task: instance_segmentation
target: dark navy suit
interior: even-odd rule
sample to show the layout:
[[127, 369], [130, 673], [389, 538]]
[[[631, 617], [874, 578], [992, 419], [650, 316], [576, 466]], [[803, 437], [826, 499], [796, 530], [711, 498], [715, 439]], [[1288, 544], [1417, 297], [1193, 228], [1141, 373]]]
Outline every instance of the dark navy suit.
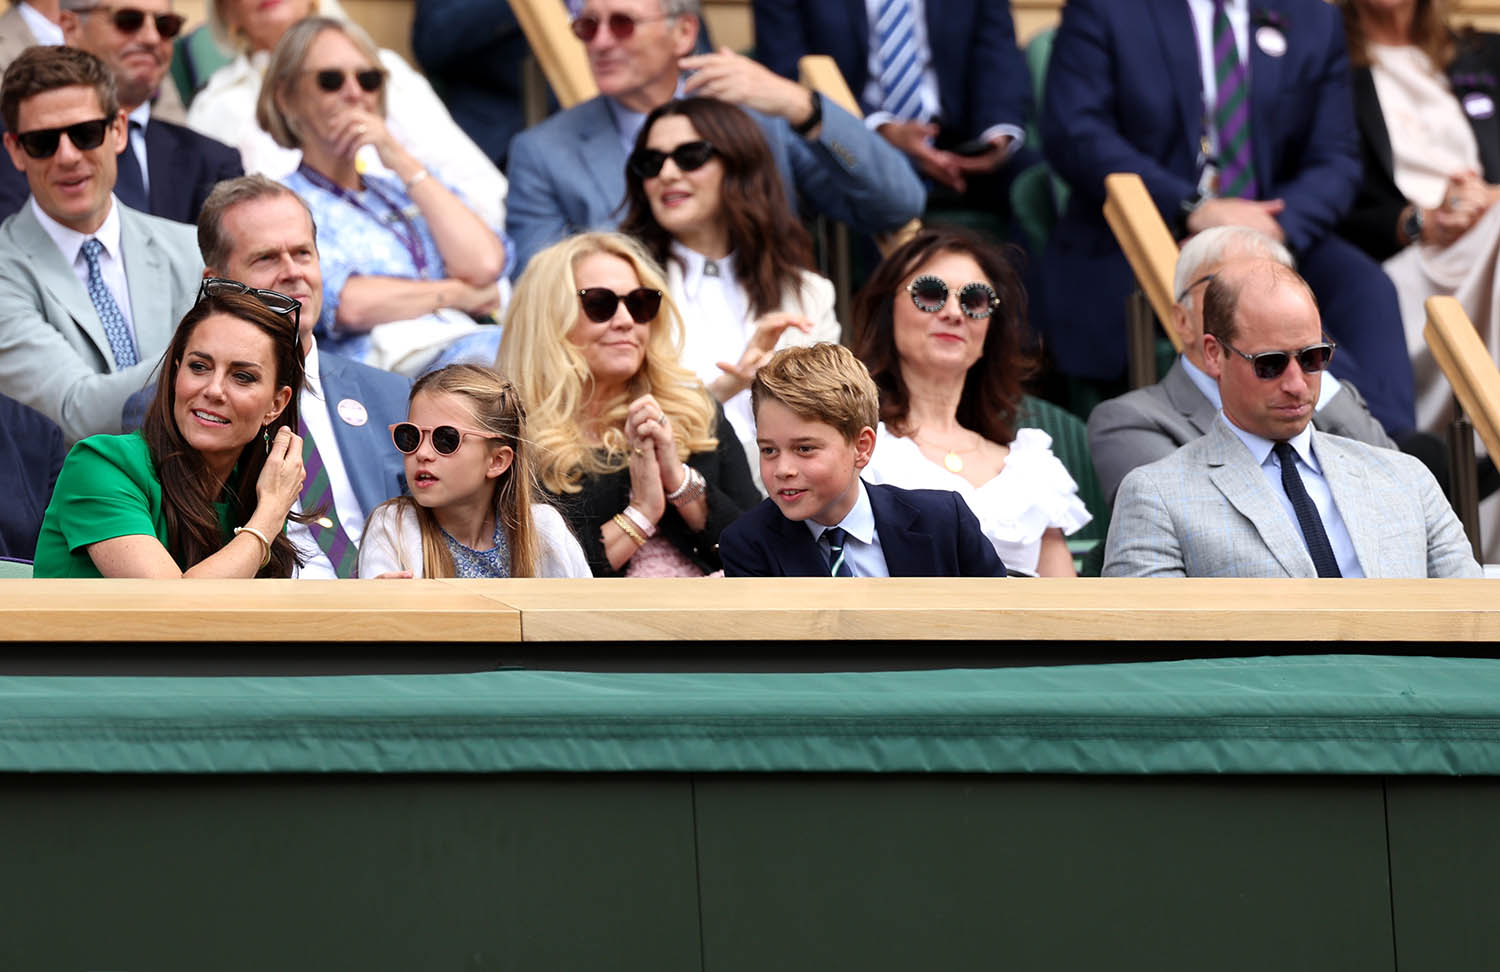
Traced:
[[[410, 382], [407, 378], [320, 350], [318, 357], [319, 375], [340, 456], [354, 492], [366, 517], [380, 503], [402, 494], [405, 489], [403, 458], [391, 441], [388, 425], [407, 420]], [[338, 403], [347, 397], [365, 405], [368, 418], [362, 426], [350, 425], [340, 417]]]
[[41, 521], [67, 450], [60, 427], [38, 412], [5, 396], [0, 396], [0, 557], [28, 560], [33, 559]]
[[[959, 493], [941, 490], [910, 490], [866, 483], [882, 551], [891, 576], [1005, 576], [1005, 567]], [[806, 523], [787, 519], [769, 498], [740, 517], [722, 533], [719, 553], [727, 576], [829, 576], [829, 564]]]
[[[1041, 124], [1045, 155], [1074, 191], [1042, 258], [1041, 320], [1053, 355], [1065, 374], [1098, 379], [1117, 379], [1125, 368], [1124, 298], [1134, 289], [1133, 277], [1102, 216], [1105, 175], [1125, 171], [1139, 173], [1169, 226], [1178, 220], [1182, 203], [1196, 192], [1204, 111], [1198, 49], [1193, 21], [1186, 0], [1068, 0], [1053, 47]], [[1341, 346], [1331, 369], [1364, 391], [1372, 411], [1393, 437], [1414, 426], [1412, 379], [1394, 288], [1376, 263], [1331, 231], [1350, 207], [1361, 180], [1359, 137], [1353, 114], [1348, 61], [1340, 11], [1322, 0], [1252, 0], [1250, 18], [1251, 138], [1261, 198], [1286, 200], [1279, 221], [1303, 275], [1319, 298], [1325, 329]], [[1286, 41], [1282, 56], [1269, 56], [1255, 38], [1261, 29], [1272, 29]]]

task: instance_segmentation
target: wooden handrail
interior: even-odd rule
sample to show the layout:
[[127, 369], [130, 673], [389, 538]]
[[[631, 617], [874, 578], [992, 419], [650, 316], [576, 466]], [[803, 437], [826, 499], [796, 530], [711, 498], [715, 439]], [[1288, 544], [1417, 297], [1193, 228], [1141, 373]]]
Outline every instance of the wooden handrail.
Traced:
[[1112, 173], [1105, 178], [1106, 196], [1103, 212], [1138, 282], [1176, 350], [1181, 351], [1181, 339], [1170, 325], [1174, 297], [1172, 284], [1178, 252], [1178, 247], [1139, 175], [1132, 173]]
[[566, 109], [596, 96], [598, 89], [589, 67], [584, 47], [572, 33], [566, 6], [559, 0], [510, 0], [511, 6], [534, 54], [561, 107]]
[[1484, 346], [1467, 314], [1457, 300], [1451, 297], [1435, 296], [1426, 301], [1427, 320], [1423, 335], [1435, 360], [1448, 379], [1461, 406], [1492, 456], [1500, 456], [1500, 373], [1489, 350]]

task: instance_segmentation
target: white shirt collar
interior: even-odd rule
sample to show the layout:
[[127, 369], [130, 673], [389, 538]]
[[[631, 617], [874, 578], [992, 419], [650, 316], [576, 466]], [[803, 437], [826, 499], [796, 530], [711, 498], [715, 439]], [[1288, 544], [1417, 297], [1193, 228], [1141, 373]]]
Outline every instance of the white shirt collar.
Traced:
[[314, 338], [309, 349], [305, 355], [305, 375], [307, 383], [321, 395], [319, 356], [317, 343]]
[[64, 44], [65, 39], [60, 25], [54, 23], [29, 3], [22, 2], [17, 5], [20, 15], [33, 36], [37, 45], [59, 46]]
[[679, 260], [683, 268], [683, 293], [692, 300], [697, 298], [706, 279], [713, 279], [722, 284], [723, 281], [733, 279], [733, 254], [713, 261], [718, 267], [716, 278], [706, 277], [704, 270], [709, 261], [704, 255], [688, 248], [679, 242], [674, 241], [672, 245], [672, 255]]
[[[644, 124], [647, 113], [635, 111], [626, 107], [613, 97], [605, 96], [605, 101], [627, 155], [633, 150], [637, 138]], [[674, 100], [682, 98], [684, 93], [684, 79], [680, 78], [673, 95]]]
[[43, 211], [33, 194], [29, 201], [34, 214], [48, 235], [54, 242], [70, 265], [77, 261], [83, 243], [90, 238], [97, 238], [108, 255], [114, 259], [123, 261], [121, 250], [121, 226], [118, 203], [111, 194], [109, 210], [101, 226], [93, 233], [81, 233], [59, 223]]
[[[1265, 465], [1275, 446], [1275, 442], [1240, 428], [1227, 417], [1221, 409], [1218, 416], [1225, 424], [1245, 445], [1258, 465]], [[1321, 470], [1313, 454], [1312, 445], [1312, 426], [1310, 421], [1299, 434], [1288, 441], [1298, 456], [1312, 471], [1321, 475]]]
[[130, 123], [139, 127], [143, 133], [149, 125], [151, 109], [151, 103], [148, 99], [128, 114], [128, 119]]
[[[861, 479], [857, 479], [858, 495], [855, 505], [837, 525], [849, 535], [865, 544], [873, 544], [875, 537], [875, 523], [872, 508], [865, 485]], [[822, 534], [831, 528], [809, 519], [804, 521], [812, 533], [815, 541], [821, 538]]]

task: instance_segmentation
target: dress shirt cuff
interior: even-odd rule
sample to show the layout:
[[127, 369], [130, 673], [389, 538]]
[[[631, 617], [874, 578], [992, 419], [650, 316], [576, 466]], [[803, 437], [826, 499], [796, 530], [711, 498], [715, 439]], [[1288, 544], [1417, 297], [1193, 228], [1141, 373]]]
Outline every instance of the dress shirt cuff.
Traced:
[[981, 134], [980, 138], [985, 141], [994, 142], [1003, 136], [1011, 136], [1011, 141], [1006, 152], [1006, 158], [1008, 158], [1021, 148], [1025, 141], [1025, 130], [1017, 125], [1007, 123], [1003, 123], [989, 127]]

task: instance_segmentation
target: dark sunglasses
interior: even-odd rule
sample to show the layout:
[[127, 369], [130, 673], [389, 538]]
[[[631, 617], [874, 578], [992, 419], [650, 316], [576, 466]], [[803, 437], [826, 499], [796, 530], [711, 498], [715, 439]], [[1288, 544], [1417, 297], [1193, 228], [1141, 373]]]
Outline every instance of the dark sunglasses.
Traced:
[[337, 92], [343, 88], [347, 76], [352, 74], [360, 89], [367, 93], [375, 93], [383, 86], [384, 72], [378, 68], [372, 68], [347, 71], [339, 68], [319, 69], [314, 72], [315, 82], [320, 89], [329, 93]]
[[[964, 285], [958, 292], [958, 300], [961, 311], [968, 317], [975, 320], [984, 320], [990, 317], [999, 304], [999, 298], [994, 289], [986, 283], [975, 281]], [[949, 295], [949, 287], [945, 281], [935, 275], [921, 275], [906, 287], [916, 308], [928, 313], [937, 313], [945, 306]]]
[[266, 307], [276, 313], [290, 318], [295, 332], [299, 328], [301, 304], [297, 299], [271, 290], [252, 288], [241, 282], [227, 278], [210, 277], [203, 279], [195, 303], [209, 297], [244, 294], [255, 298]]
[[15, 138], [29, 157], [40, 160], [52, 157], [59, 147], [60, 136], [66, 134], [73, 146], [80, 151], [89, 151], [98, 148], [103, 142], [111, 119], [98, 119], [56, 128], [34, 130], [16, 134]]
[[629, 156], [628, 167], [631, 173], [642, 180], [655, 178], [660, 172], [669, 157], [680, 171], [685, 172], [697, 170], [709, 162], [716, 153], [715, 147], [709, 141], [699, 140], [678, 145], [669, 152], [643, 148], [635, 151]]
[[110, 12], [114, 27], [122, 33], [129, 34], [135, 33], [143, 27], [147, 16], [152, 18], [157, 32], [161, 39], [170, 40], [177, 36], [186, 22], [185, 15], [169, 12], [149, 14], [143, 10], [131, 7], [114, 7], [102, 5], [78, 9], [76, 13], [90, 13], [100, 11]]
[[618, 41], [628, 40], [633, 35], [638, 24], [668, 19], [670, 14], [656, 17], [634, 18], [622, 13], [613, 13], [604, 21], [593, 15], [583, 15], [573, 20], [571, 27], [575, 36], [585, 43], [593, 42], [602, 24], [607, 25], [608, 32]]
[[1256, 377], [1262, 380], [1270, 380], [1281, 376], [1294, 358], [1305, 375], [1321, 372], [1327, 367], [1337, 345], [1327, 341], [1311, 345], [1295, 351], [1285, 351], [1277, 350], [1248, 354], [1233, 347], [1223, 340], [1218, 340], [1221, 346], [1250, 362]]
[[499, 437], [487, 432], [446, 425], [431, 427], [421, 427], [409, 422], [388, 425], [393, 444], [403, 454], [413, 454], [418, 450], [424, 437], [430, 435], [433, 448], [440, 455], [451, 455], [459, 449], [465, 436], [472, 436], [487, 440]]
[[604, 287], [590, 287], [577, 291], [583, 311], [590, 320], [597, 323], [603, 323], [612, 319], [619, 303], [623, 302], [632, 320], [638, 323], [646, 323], [654, 319], [660, 307], [662, 296], [661, 291], [644, 287], [637, 288], [622, 296]]

